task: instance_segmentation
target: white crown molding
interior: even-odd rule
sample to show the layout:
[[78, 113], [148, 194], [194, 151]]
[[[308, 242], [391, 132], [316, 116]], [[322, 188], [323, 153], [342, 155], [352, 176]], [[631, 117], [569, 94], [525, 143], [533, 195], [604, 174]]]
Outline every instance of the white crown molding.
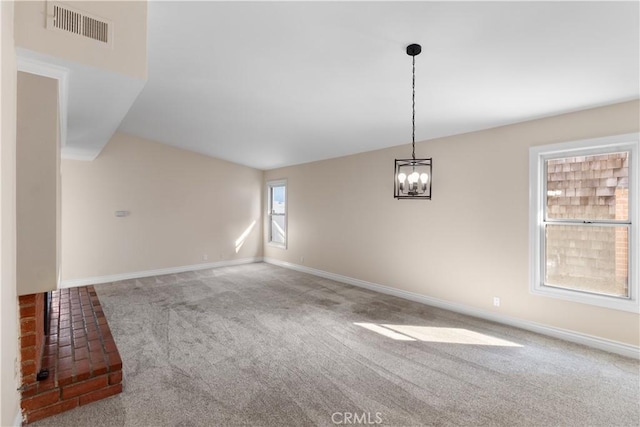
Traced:
[[441, 300], [423, 295], [349, 277], [278, 260], [273, 258], [266, 257], [262, 260], [267, 263], [344, 283], [428, 305], [459, 313], [492, 321], [545, 335], [584, 345], [635, 359], [640, 359], [640, 347], [619, 342], [546, 325], [499, 314], [457, 303]]
[[210, 263], [199, 264], [175, 267], [160, 269], [125, 273], [103, 276], [66, 280], [61, 281], [59, 288], [67, 288], [105, 283], [162, 275], [171, 274], [215, 268], [262, 262], [262, 257], [251, 257], [246, 258]]
[[66, 145], [67, 137], [68, 109], [68, 96], [69, 88], [68, 84], [69, 76], [69, 70], [66, 68], [50, 64], [30, 57], [29, 51], [23, 49], [17, 48], [17, 70], [24, 72], [55, 79], [58, 81], [58, 107], [59, 127], [60, 147], [62, 148]]

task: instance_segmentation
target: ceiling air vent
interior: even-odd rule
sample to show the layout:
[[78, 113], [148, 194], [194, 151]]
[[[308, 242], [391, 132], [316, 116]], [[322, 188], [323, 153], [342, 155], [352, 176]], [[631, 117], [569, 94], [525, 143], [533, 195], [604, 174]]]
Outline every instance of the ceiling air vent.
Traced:
[[47, 28], [53, 30], [61, 31], [73, 34], [94, 40], [105, 46], [112, 47], [112, 25], [110, 21], [98, 17], [57, 2], [47, 2]]

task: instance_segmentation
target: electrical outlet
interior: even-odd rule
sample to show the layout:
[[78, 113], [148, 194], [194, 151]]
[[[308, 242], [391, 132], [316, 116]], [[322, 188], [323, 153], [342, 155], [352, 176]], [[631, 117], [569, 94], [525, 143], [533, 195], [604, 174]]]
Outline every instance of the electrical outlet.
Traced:
[[493, 304], [495, 307], [499, 307], [500, 305], [500, 298], [498, 297], [493, 297]]
[[300, 259], [300, 261], [303, 265], [304, 261], [304, 256], [301, 256]]
[[202, 256], [202, 260], [205, 261], [209, 260], [208, 259], [208, 254], [203, 254]]

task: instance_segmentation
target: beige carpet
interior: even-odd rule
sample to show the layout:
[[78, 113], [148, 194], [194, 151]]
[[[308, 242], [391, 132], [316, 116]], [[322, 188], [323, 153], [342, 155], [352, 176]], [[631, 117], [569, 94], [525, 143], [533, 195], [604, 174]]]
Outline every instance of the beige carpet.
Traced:
[[636, 426], [640, 424], [640, 387], [637, 361], [512, 328], [380, 294], [262, 263], [99, 285], [95, 286], [123, 359], [124, 392], [120, 395], [38, 422], [35, 426], [308, 426], [317, 425], [454, 426]]

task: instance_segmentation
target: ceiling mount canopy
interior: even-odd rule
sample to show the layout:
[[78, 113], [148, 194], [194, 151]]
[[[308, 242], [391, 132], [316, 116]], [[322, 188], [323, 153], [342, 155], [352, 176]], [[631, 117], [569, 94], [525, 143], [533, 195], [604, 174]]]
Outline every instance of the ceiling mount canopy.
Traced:
[[406, 50], [407, 54], [411, 56], [415, 56], [420, 54], [422, 49], [421, 50], [421, 45], [417, 44], [412, 44], [408, 46], [407, 46]]
[[412, 70], [412, 159], [396, 159], [394, 171], [394, 197], [398, 199], [414, 199], [431, 200], [432, 160], [431, 158], [416, 159], [415, 152], [415, 57], [421, 53], [421, 46], [418, 44], [412, 44], [406, 47], [406, 53], [411, 56], [413, 65]]

